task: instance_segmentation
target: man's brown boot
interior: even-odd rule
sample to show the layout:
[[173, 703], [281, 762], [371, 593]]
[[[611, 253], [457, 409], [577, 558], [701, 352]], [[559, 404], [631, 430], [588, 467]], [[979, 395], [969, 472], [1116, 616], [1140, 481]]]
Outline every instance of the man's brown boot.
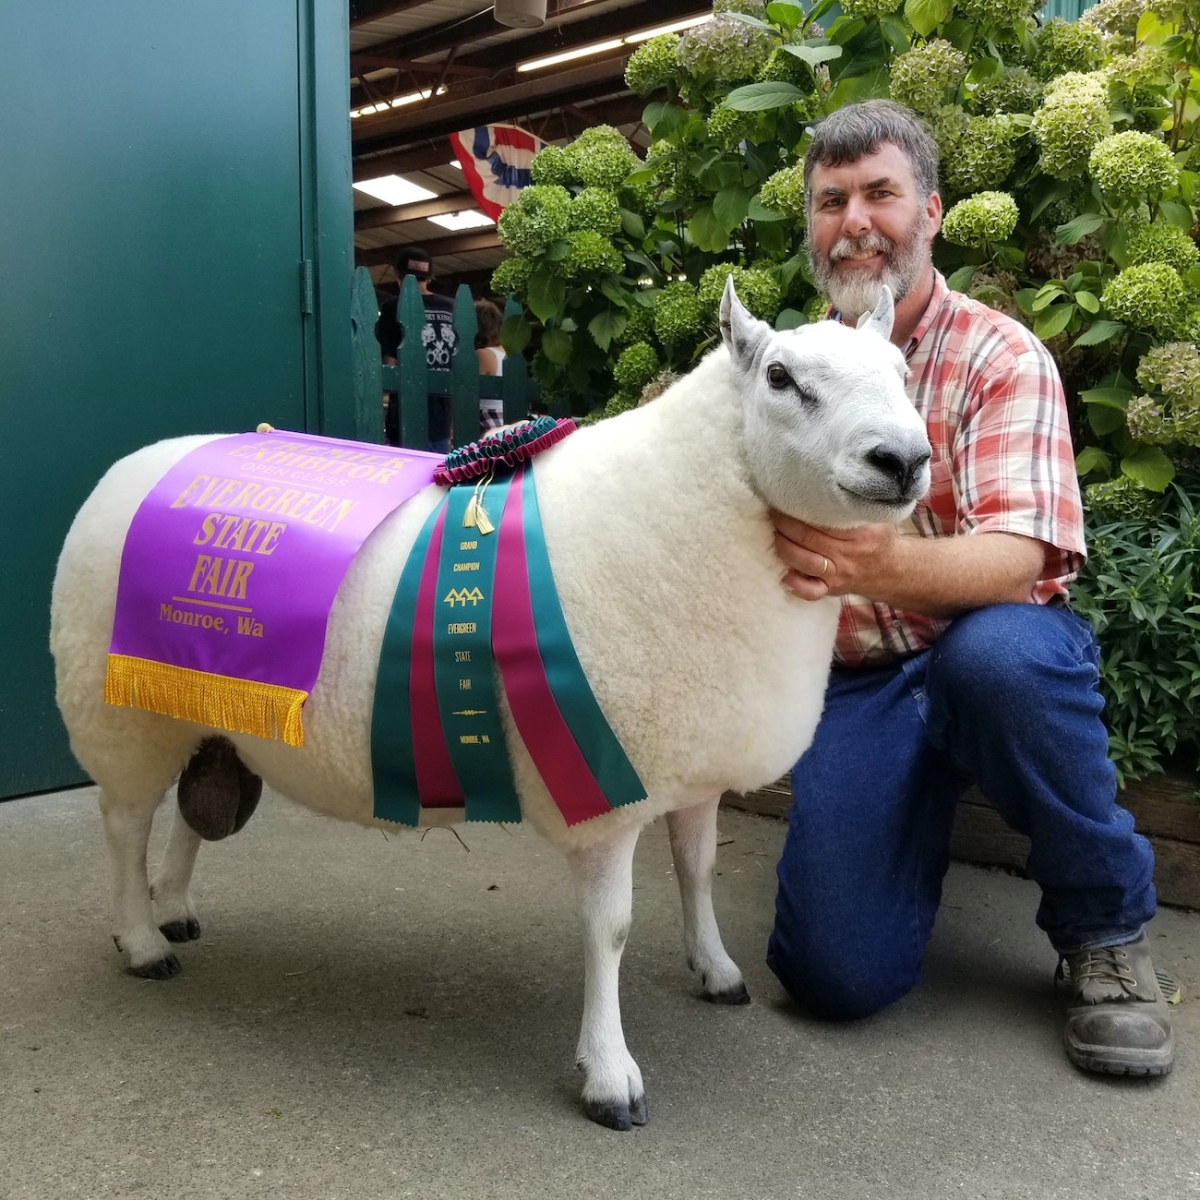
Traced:
[[1164, 1075], [1171, 1070], [1174, 1054], [1174, 1040], [1170, 1010], [1157, 982], [1145, 933], [1126, 945], [1100, 947], [1063, 956], [1070, 976], [1072, 999], [1063, 1036], [1067, 1054], [1074, 1064], [1089, 1071], [1142, 1076]]

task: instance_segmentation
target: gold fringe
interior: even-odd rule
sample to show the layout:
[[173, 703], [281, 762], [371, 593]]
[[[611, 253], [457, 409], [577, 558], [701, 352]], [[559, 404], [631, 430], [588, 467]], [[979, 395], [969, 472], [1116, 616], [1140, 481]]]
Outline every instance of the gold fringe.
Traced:
[[210, 673], [125, 655], [108, 654], [104, 698], [107, 704], [145, 710], [226, 730], [282, 741], [297, 748], [304, 744], [301, 709], [308, 695], [306, 691]]

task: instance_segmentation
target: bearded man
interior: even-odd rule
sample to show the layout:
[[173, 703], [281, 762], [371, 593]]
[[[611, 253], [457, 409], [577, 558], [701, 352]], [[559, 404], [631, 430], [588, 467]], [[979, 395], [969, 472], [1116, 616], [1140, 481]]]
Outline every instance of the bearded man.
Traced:
[[1144, 927], [1155, 911], [1152, 849], [1118, 804], [1098, 689], [1098, 651], [1090, 626], [1067, 606], [1067, 587], [1085, 560], [1082, 512], [1062, 387], [1051, 355], [1023, 325], [947, 288], [930, 254], [941, 223], [937, 146], [913, 113], [889, 100], [846, 106], [817, 125], [805, 161], [808, 255], [833, 318], [851, 324], [872, 310], [885, 283], [896, 300], [892, 341], [906, 353], [909, 394], [925, 420], [933, 450], [930, 491], [906, 524], [835, 531], [776, 516], [776, 552], [788, 568], [785, 582], [800, 598], [842, 597], [841, 623], [824, 716], [812, 745], [797, 767], [767, 962], [793, 997], [818, 1017], [845, 1019], [869, 1015], [914, 987], [939, 904], [957, 798], [975, 783], [1011, 827], [1031, 838], [1027, 872], [1042, 889], [1037, 921], [1067, 966], [1072, 991], [1064, 1038], [1069, 1059], [1083, 1069], [1127, 1075], [1165, 1075], [1174, 1060], [1172, 1022], [1153, 970]]

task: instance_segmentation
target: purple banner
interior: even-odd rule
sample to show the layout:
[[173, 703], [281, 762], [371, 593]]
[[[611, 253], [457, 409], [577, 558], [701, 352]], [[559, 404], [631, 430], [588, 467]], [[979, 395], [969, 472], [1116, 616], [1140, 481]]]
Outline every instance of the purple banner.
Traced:
[[[219, 438], [191, 452], [165, 474], [141, 505], [127, 534], [122, 559], [105, 697], [112, 701], [300, 744], [298, 710], [315, 682], [322, 658], [328, 614], [337, 589], [357, 549], [386, 516], [431, 482], [442, 455], [277, 431]], [[289, 693], [297, 733], [287, 737], [280, 723], [245, 713], [247, 690], [236, 681]]]

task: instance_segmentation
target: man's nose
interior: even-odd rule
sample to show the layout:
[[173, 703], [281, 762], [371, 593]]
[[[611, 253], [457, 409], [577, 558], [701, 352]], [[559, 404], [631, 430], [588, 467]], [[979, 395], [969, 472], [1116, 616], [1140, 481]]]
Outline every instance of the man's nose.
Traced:
[[870, 229], [871, 223], [868, 207], [860, 197], [852, 196], [847, 199], [842, 211], [843, 227], [843, 233], [848, 236], [859, 236]]

